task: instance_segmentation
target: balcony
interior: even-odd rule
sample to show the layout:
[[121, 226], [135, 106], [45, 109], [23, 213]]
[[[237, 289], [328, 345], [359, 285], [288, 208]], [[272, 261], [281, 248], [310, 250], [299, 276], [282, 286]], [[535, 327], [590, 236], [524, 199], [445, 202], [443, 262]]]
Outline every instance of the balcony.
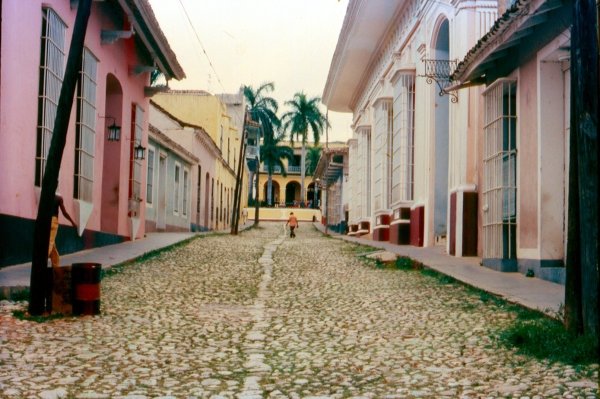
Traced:
[[[287, 173], [290, 174], [300, 174], [301, 169], [300, 166], [288, 166], [287, 169]], [[281, 168], [277, 166], [276, 165], [273, 169], [273, 173], [276, 174], [281, 174]], [[267, 167], [263, 163], [261, 170], [261, 172], [266, 173], [268, 173]]]
[[458, 98], [454, 92], [446, 90], [452, 83], [451, 77], [459, 62], [455, 60], [423, 59], [423, 60], [425, 67], [425, 75], [419, 75], [425, 77], [428, 84], [431, 84], [434, 80], [440, 89], [439, 96], [447, 94], [451, 96], [451, 101], [455, 104], [458, 100]]

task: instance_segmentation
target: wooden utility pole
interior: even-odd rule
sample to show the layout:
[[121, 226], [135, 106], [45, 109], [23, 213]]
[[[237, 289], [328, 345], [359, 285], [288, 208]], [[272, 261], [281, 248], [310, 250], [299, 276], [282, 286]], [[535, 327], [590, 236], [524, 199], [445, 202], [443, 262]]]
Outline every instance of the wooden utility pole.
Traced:
[[256, 162], [256, 180], [255, 184], [256, 188], [255, 215], [254, 226], [258, 226], [259, 222], [259, 214], [260, 204], [259, 200], [260, 196], [259, 180], [260, 168], [260, 160], [258, 156], [257, 155]]
[[236, 178], [236, 185], [234, 195], [234, 206], [232, 218], [231, 229], [231, 235], [237, 235], [239, 230], [240, 205], [241, 205], [242, 168], [243, 163], [245, 163], [245, 157], [244, 157], [246, 141], [246, 123], [248, 115], [245, 111], [244, 116], [242, 135], [240, 149], [238, 166]]
[[48, 275], [47, 270], [48, 249], [53, 205], [58, 182], [60, 167], [64, 150], [75, 90], [79, 77], [82, 61], [84, 42], [91, 9], [92, 0], [79, 0], [78, 8], [74, 26], [65, 72], [60, 94], [52, 137], [41, 187], [41, 192], [37, 218], [34, 227], [32, 266], [30, 284], [29, 314], [34, 315], [41, 315], [46, 309], [46, 289]]
[[600, 331], [598, 314], [600, 310], [598, 293], [600, 289], [598, 263], [598, 121], [599, 73], [598, 20], [595, 0], [574, 0], [573, 13], [573, 24], [571, 34], [571, 107], [569, 197], [567, 260], [567, 276], [565, 294], [565, 323], [570, 330], [577, 333], [600, 337]]

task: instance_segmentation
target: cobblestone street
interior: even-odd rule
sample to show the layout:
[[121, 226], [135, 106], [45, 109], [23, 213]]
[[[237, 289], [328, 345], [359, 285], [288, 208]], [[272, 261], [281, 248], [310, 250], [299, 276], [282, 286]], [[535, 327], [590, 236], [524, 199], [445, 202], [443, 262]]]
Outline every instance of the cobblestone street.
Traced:
[[494, 332], [511, 322], [515, 315], [456, 284], [441, 284], [434, 278], [415, 272], [375, 268], [357, 256], [357, 246], [324, 236], [308, 224], [302, 224], [294, 240], [283, 235], [282, 223], [261, 223], [260, 228], [251, 229], [237, 236], [211, 235], [198, 238], [188, 244], [128, 267], [102, 281], [102, 315], [91, 317], [57, 319], [40, 323], [13, 318], [12, 310], [25, 309], [23, 304], [4, 301], [0, 307], [0, 398], [418, 398], [598, 398], [598, 366], [574, 367], [530, 359], [499, 346], [493, 339]]

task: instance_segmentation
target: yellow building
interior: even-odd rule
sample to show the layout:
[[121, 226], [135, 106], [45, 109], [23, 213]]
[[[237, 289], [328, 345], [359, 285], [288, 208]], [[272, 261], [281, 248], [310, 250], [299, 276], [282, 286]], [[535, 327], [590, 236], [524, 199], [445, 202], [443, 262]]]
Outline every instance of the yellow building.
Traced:
[[[288, 175], [284, 177], [277, 167], [272, 176], [273, 185], [272, 190], [273, 206], [278, 207], [295, 207], [318, 208], [320, 204], [321, 194], [319, 188], [315, 188], [315, 184], [313, 176], [305, 176], [304, 185], [306, 194], [304, 198], [301, 198], [301, 172], [300, 168], [301, 160], [301, 143], [294, 143], [294, 159], [291, 161], [283, 160]], [[267, 200], [268, 178], [267, 167], [261, 162], [259, 181], [260, 191], [260, 199], [262, 206], [266, 205]], [[328, 143], [329, 148], [344, 146], [344, 143], [338, 142]], [[307, 149], [314, 146], [314, 143], [307, 143]], [[285, 142], [281, 145], [289, 145], [289, 142]]]
[[[209, 186], [210, 196], [210, 227], [215, 230], [224, 229], [230, 227], [237, 176], [237, 169], [240, 159], [240, 150], [245, 102], [242, 91], [235, 94], [213, 95], [204, 91], [175, 90], [155, 95], [153, 101], [177, 118], [193, 125], [202, 127], [208, 134], [220, 152], [220, 156], [211, 161], [215, 164], [208, 167], [212, 172], [212, 176], [207, 176], [205, 184]], [[244, 172], [241, 187], [243, 193], [241, 203], [241, 209], [247, 206], [247, 167], [242, 164]]]

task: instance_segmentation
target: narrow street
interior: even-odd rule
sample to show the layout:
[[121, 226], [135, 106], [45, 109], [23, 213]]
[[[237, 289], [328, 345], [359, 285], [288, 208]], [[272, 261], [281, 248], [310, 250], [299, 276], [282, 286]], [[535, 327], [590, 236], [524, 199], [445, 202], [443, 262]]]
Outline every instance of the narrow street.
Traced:
[[241, 398], [554, 398], [597, 398], [598, 366], [577, 368], [533, 360], [498, 346], [492, 337], [515, 316], [457, 284], [441, 284], [436, 279], [413, 271], [378, 269], [356, 256], [362, 251], [356, 245], [325, 237], [309, 224], [301, 224], [295, 240], [283, 235], [282, 223], [261, 223], [260, 227], [244, 232], [238, 236], [220, 235], [202, 236], [189, 244], [128, 267], [102, 281], [102, 315], [94, 317], [67, 318], [38, 323], [14, 319], [12, 312], [25, 306], [4, 301], [0, 306], [0, 398]]

